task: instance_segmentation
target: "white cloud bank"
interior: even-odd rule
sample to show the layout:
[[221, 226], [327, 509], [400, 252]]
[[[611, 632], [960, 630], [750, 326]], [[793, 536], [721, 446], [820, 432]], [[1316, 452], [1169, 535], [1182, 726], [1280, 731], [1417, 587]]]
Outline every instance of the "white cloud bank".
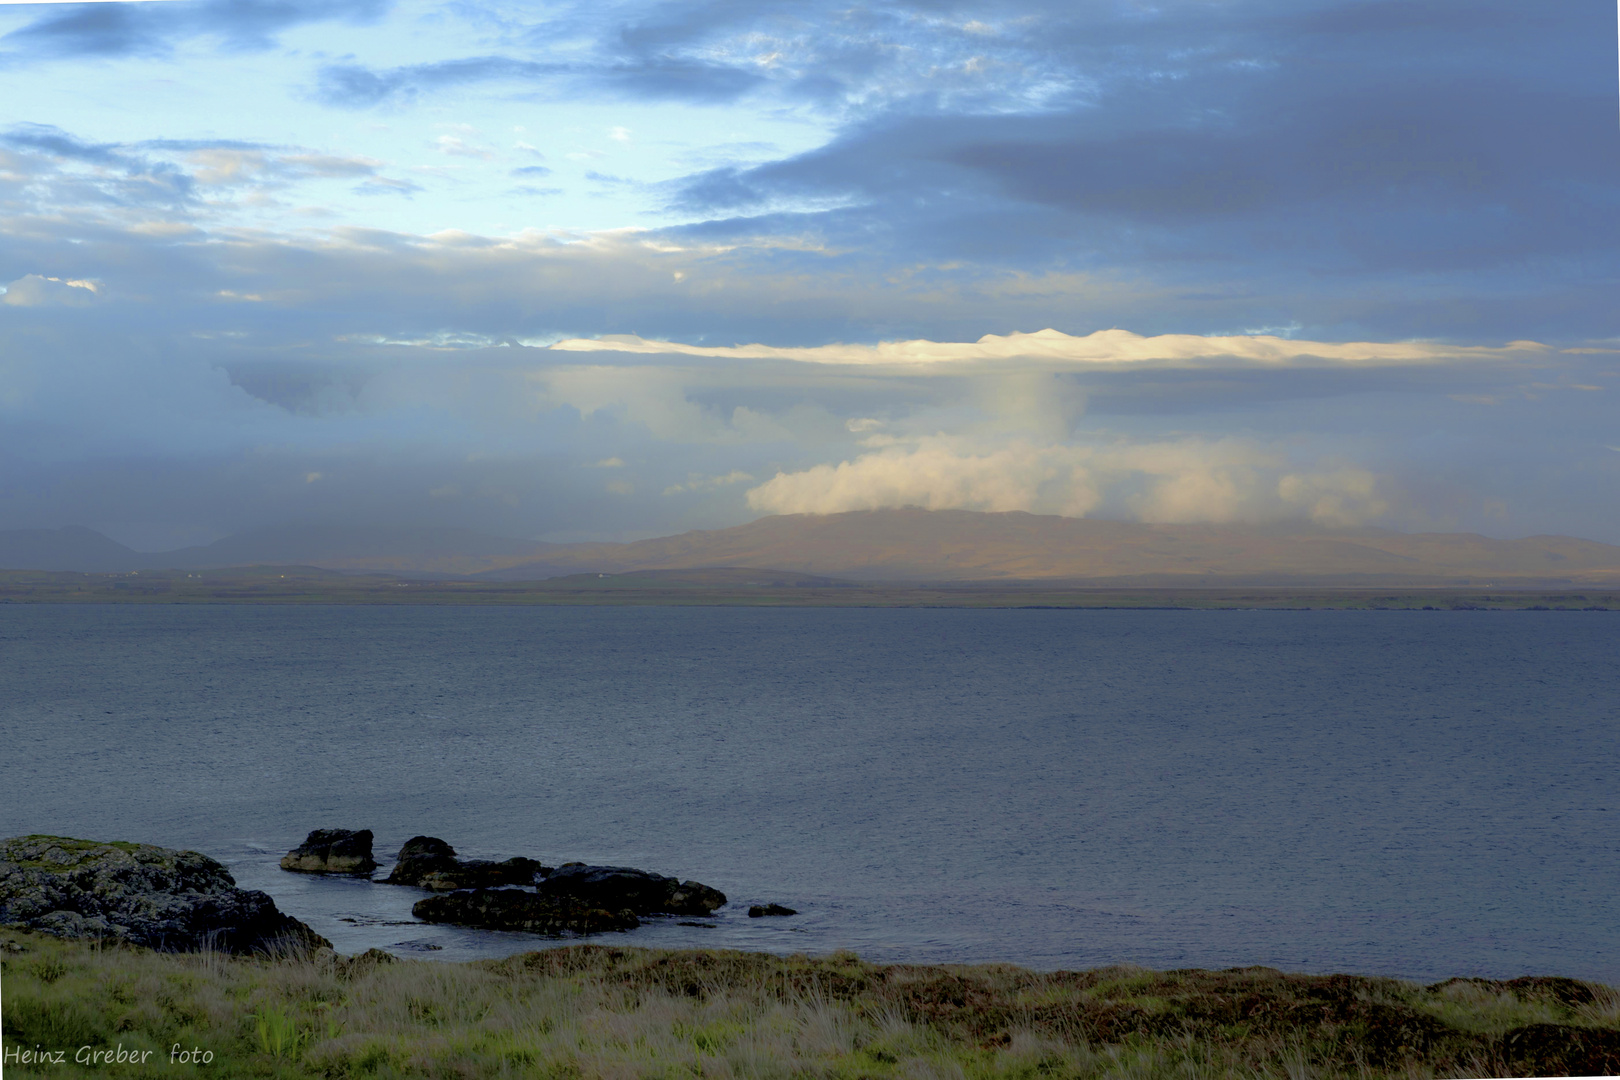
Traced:
[[986, 447], [961, 439], [941, 436], [876, 449], [851, 461], [779, 474], [747, 492], [749, 507], [764, 512], [824, 514], [906, 506], [1003, 512], [1020, 511], [1082, 517], [1109, 502], [1140, 520], [1152, 522], [1225, 522], [1305, 516], [1327, 526], [1352, 526], [1376, 519], [1389, 511], [1374, 474], [1354, 467], [1304, 472], [1292, 471], [1284, 458], [1246, 439], [1195, 439], [1098, 447], [1017, 443]]
[[756, 344], [733, 346], [701, 346], [645, 339], [635, 335], [609, 335], [592, 339], [569, 339], [551, 344], [552, 351], [676, 355], [736, 359], [769, 359], [833, 365], [958, 365], [1011, 360], [1032, 360], [1067, 366], [1187, 366], [1228, 363], [1264, 367], [1339, 365], [1380, 366], [1520, 359], [1552, 352], [1551, 347], [1532, 341], [1514, 341], [1500, 347], [1458, 346], [1416, 341], [1387, 343], [1365, 342], [1329, 343], [1289, 339], [1269, 335], [1205, 336], [1182, 334], [1144, 336], [1116, 328], [1078, 337], [1049, 328], [1034, 333], [986, 334], [975, 342], [937, 342], [923, 339], [864, 345], [838, 344], [799, 348], [782, 348]]

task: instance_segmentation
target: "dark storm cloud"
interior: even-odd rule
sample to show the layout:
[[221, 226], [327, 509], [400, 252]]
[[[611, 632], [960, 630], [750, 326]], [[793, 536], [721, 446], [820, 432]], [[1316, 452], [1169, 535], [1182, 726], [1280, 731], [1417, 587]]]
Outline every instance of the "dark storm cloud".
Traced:
[[1291, 291], [1330, 289], [1344, 309], [1366, 306], [1357, 291], [1389, 292], [1404, 275], [1423, 275], [1425, 290], [1476, 292], [1487, 307], [1502, 293], [1516, 294], [1518, 308], [1542, 306], [1539, 326], [1575, 312], [1583, 333], [1613, 329], [1593, 284], [1620, 271], [1620, 139], [1616, 133], [1612, 50], [1596, 9], [1442, 3], [1422, 5], [1342, 4], [1172, 7], [1158, 20], [1116, 20], [1085, 41], [1076, 22], [1046, 28], [1049, 49], [1067, 52], [1074, 71], [1106, 71], [1094, 90], [1015, 115], [949, 112], [915, 100], [854, 122], [827, 146], [791, 159], [697, 174], [678, 185], [671, 206], [710, 219], [692, 234], [756, 233], [763, 214], [816, 203], [840, 205], [813, 215], [815, 231], [832, 242], [881, 246], [895, 258], [970, 258], [1007, 266], [1050, 265], [1151, 275], [1165, 281], [1210, 282], [1258, 295], [1274, 294], [1283, 278]]
[[0, 39], [1, 55], [10, 65], [50, 57], [160, 55], [169, 51], [178, 41], [199, 36], [215, 37], [230, 49], [259, 50], [273, 47], [277, 33], [303, 23], [330, 20], [365, 21], [376, 17], [388, 9], [390, 0], [205, 0], [201, 2], [159, 3], [90, 3], [65, 5]]

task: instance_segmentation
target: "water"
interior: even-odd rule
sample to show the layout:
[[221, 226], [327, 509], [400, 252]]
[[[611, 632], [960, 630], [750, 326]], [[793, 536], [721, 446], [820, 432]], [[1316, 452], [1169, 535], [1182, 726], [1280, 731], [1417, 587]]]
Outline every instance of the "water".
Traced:
[[[1620, 983], [1619, 615], [1605, 613], [1032, 611], [643, 608], [0, 606], [0, 835], [41, 832], [189, 847], [212, 854], [349, 953], [374, 945], [451, 959], [544, 947], [546, 939], [427, 926], [408, 914], [419, 891], [282, 873], [275, 861], [314, 827], [373, 828], [380, 856], [417, 832], [445, 837], [465, 855], [633, 865], [708, 882], [733, 898], [706, 929], [658, 919], [616, 942], [818, 953], [847, 947], [877, 961], [1012, 962], [1049, 969], [1132, 962], [1155, 968], [1252, 964], [1413, 977], [1556, 973]], [[745, 905], [772, 900], [801, 909], [794, 919], [747, 919]]]

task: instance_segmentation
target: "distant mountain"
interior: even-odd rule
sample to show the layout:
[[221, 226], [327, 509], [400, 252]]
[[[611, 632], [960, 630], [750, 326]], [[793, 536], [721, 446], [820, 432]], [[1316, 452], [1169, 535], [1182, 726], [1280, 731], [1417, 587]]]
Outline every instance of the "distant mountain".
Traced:
[[119, 572], [143, 568], [145, 556], [81, 525], [57, 529], [29, 529], [0, 531], [0, 568], [23, 570], [68, 570]]
[[20, 569], [200, 569], [250, 565], [295, 564], [341, 570], [463, 575], [486, 580], [538, 580], [585, 573], [632, 574], [702, 571], [716, 580], [796, 580], [801, 576], [858, 581], [941, 582], [1030, 580], [1184, 585], [1245, 583], [1390, 584], [1620, 582], [1620, 547], [1555, 535], [1503, 541], [1472, 534], [1406, 534], [1377, 529], [1325, 530], [1303, 525], [1146, 524], [1008, 513], [904, 509], [763, 518], [741, 526], [634, 542], [551, 545], [457, 529], [407, 529], [290, 526], [230, 536], [209, 545], [156, 554], [139, 554], [87, 529], [23, 530], [0, 534], [0, 567]]
[[621, 544], [580, 544], [548, 548], [541, 566], [518, 563], [477, 575], [486, 579], [513, 580], [554, 575], [560, 566], [614, 573], [711, 567], [755, 567], [866, 581], [1117, 580], [1169, 579], [1179, 583], [1328, 580], [1414, 582], [1506, 578], [1522, 581], [1620, 580], [1620, 547], [1565, 537], [1496, 540], [1473, 534], [1404, 534], [1381, 530], [1326, 531], [1305, 526], [1183, 525], [1145, 524], [1013, 513], [901, 510], [768, 517], [738, 527]]

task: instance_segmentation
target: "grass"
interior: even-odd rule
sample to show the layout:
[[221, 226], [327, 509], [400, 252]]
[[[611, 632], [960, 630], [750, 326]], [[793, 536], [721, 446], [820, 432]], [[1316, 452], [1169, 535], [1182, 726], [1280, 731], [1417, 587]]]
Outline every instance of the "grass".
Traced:
[[[381, 954], [244, 959], [214, 954], [165, 954], [0, 929], [5, 1047], [65, 1049], [66, 1064], [34, 1067], [7, 1060], [7, 1076], [178, 1076], [188, 1071], [228, 1077], [650, 1077], [777, 1077], [1026, 1080], [1049, 1077], [1124, 1078], [1276, 1077], [1281, 1078], [1479, 1076], [1603, 1072], [1620, 1063], [1620, 995], [1608, 988], [1561, 979], [1454, 980], [1427, 987], [1382, 978], [1290, 976], [1268, 969], [1156, 972], [1127, 968], [1044, 974], [1009, 966], [878, 966], [846, 953], [822, 957], [577, 946], [464, 964], [398, 961]], [[81, 1049], [149, 1055], [144, 1064], [74, 1064]], [[201, 1065], [178, 1055], [207, 1054]]]

